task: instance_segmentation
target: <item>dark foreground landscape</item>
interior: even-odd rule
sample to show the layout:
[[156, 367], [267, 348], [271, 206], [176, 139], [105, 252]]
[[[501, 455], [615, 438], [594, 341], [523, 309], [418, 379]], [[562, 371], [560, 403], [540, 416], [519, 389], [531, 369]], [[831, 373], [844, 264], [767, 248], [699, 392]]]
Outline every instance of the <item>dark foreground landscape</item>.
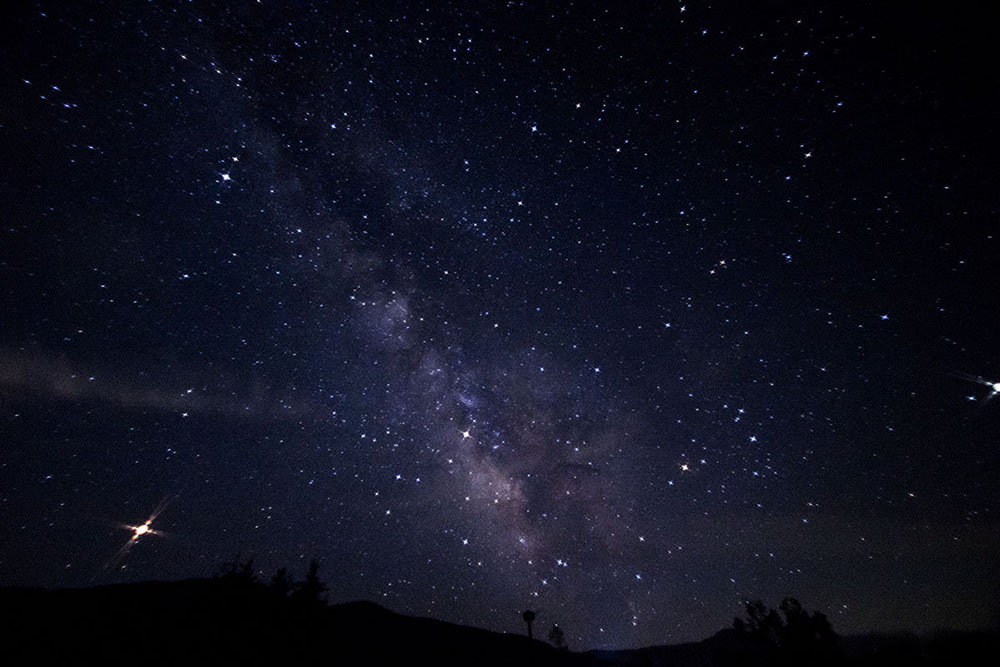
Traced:
[[570, 652], [526, 636], [498, 633], [434, 620], [397, 614], [368, 601], [328, 606], [320, 601], [289, 596], [271, 586], [224, 577], [173, 582], [151, 582], [70, 590], [0, 589], [4, 664], [46, 665], [95, 664], [185, 665], [190, 664], [241, 665], [354, 664], [537, 665], [667, 665], [678, 667], [720, 665], [994, 665], [1000, 642], [997, 633], [941, 633], [923, 638], [907, 634], [841, 638], [831, 633], [780, 640], [776, 634], [765, 640], [742, 627], [728, 628], [701, 642], [624, 651]]

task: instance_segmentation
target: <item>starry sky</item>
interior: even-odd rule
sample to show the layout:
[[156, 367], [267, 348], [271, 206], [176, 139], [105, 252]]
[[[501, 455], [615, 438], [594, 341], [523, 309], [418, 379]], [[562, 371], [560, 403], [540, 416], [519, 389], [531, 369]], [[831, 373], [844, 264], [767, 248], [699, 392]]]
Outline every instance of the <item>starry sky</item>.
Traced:
[[[985, 627], [1000, 620], [997, 441], [1000, 433], [997, 272], [997, 74], [985, 18], [962, 6], [903, 13], [875, 2], [453, 3], [265, 2], [17, 2], [0, 24], [0, 584], [63, 587], [215, 575], [226, 560], [253, 557], [263, 579], [283, 565], [300, 577], [315, 556], [335, 602], [368, 598], [396, 611], [506, 631], [522, 631], [521, 610], [536, 609], [540, 628], [560, 623], [572, 648], [630, 647], [701, 639], [730, 624], [746, 599], [794, 597], [829, 616], [836, 631]], [[159, 507], [150, 533], [118, 552]]]

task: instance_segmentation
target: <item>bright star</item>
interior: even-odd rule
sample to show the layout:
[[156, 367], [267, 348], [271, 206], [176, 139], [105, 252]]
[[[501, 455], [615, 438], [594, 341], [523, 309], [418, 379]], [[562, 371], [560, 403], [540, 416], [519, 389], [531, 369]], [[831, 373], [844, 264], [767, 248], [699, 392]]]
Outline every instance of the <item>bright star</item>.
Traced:
[[[959, 373], [949, 373], [960, 379], [975, 383], [989, 388], [989, 392], [985, 398], [986, 402], [1000, 394], [1000, 381], [988, 380], [981, 376], [976, 376]], [[967, 396], [967, 400], [976, 400], [971, 396]]]
[[166, 535], [162, 531], [154, 530], [151, 525], [156, 519], [161, 512], [165, 510], [168, 504], [173, 500], [173, 496], [167, 496], [148, 518], [144, 523], [136, 525], [120, 524], [122, 528], [132, 531], [132, 534], [129, 539], [116, 553], [108, 562], [104, 568], [108, 568], [115, 564], [130, 551], [133, 545], [142, 537], [146, 535], [155, 535], [162, 536]]

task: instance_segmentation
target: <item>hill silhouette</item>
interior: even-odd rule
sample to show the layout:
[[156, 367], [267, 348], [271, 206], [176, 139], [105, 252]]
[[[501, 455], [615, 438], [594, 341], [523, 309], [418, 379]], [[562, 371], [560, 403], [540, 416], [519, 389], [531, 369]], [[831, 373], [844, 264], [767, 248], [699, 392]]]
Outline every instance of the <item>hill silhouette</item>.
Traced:
[[[304, 602], [264, 584], [228, 577], [170, 582], [149, 582], [66, 590], [0, 589], [0, 653], [7, 665], [129, 664], [156, 665], [201, 664], [224, 665], [548, 665], [594, 667], [601, 665], [689, 667], [715, 665], [751, 666], [767, 664], [738, 629], [726, 629], [701, 642], [623, 651], [569, 652], [523, 635], [500, 633], [396, 613], [368, 601], [327, 606], [314, 600]], [[992, 664], [1000, 646], [997, 635], [952, 633], [923, 640], [911, 635], [858, 637], [842, 640], [837, 665], [955, 665]]]
[[431, 619], [403, 616], [366, 601], [329, 606], [303, 603], [262, 584], [219, 578], [163, 582], [150, 582], [68, 590], [0, 589], [4, 664], [56, 665], [137, 663], [145, 665], [211, 664], [216, 665], [408, 664], [551, 665], [569, 664], [566, 654], [545, 643], [518, 635], [502, 634]]

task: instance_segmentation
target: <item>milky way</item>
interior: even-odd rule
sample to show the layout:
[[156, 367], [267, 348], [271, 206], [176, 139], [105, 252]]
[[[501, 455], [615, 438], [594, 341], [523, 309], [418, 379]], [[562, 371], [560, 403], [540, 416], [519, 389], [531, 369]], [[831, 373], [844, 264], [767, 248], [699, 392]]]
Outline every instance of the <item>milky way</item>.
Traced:
[[[990, 582], [998, 545], [996, 353], [997, 78], [982, 17], [949, 13], [897, 16], [864, 3], [640, 4], [150, 3], [25, 3], [3, 23], [0, 106], [2, 311], [0, 315], [0, 584], [56, 587], [215, 575], [227, 561], [253, 558], [262, 580], [284, 565], [300, 577], [317, 557], [334, 602], [365, 598], [402, 612], [519, 633], [523, 609], [535, 609], [544, 632], [558, 622], [572, 648], [627, 647], [701, 639], [730, 624], [746, 599], [794, 597], [829, 616], [836, 631], [983, 627], [998, 620], [1000, 595]], [[173, 500], [156, 518], [157, 539], [141, 539], [108, 568], [123, 538], [119, 525], [140, 526], [166, 497]]]

